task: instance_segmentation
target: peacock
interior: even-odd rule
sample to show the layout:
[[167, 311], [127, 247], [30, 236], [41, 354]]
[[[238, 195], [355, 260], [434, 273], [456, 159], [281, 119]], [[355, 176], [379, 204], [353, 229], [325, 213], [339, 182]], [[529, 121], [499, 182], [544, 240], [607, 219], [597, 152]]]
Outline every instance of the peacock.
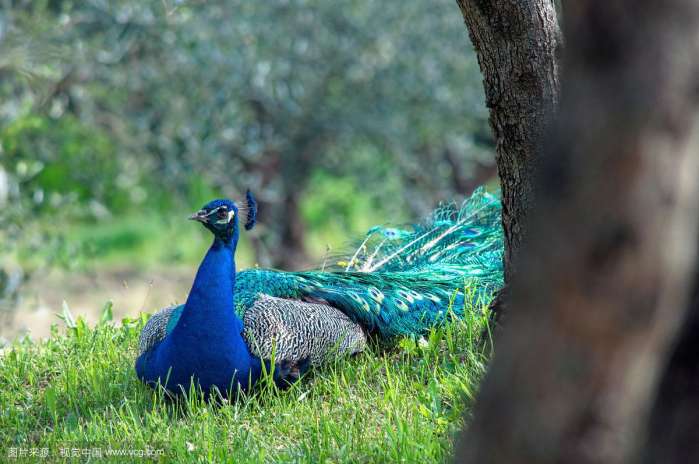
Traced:
[[245, 214], [244, 229], [249, 230], [256, 224], [257, 205], [250, 191], [241, 205], [226, 199], [209, 202], [189, 218], [203, 224], [213, 235], [213, 242], [200, 265], [185, 304], [164, 309], [151, 316], [142, 331], [135, 368], [139, 379], [152, 386], [160, 384], [176, 395], [195, 385], [206, 393], [216, 390], [223, 396], [250, 389], [267, 372], [272, 372], [275, 383], [283, 387], [297, 381], [305, 371], [334, 357], [354, 354], [364, 350], [370, 335], [390, 339], [401, 336], [417, 336], [446, 320], [449, 313], [462, 316], [468, 298], [485, 300], [503, 285], [502, 255], [503, 245], [499, 198], [480, 187], [458, 207], [454, 204], [442, 205], [421, 223], [408, 227], [377, 226], [370, 229], [351, 255], [337, 259], [334, 265], [320, 270], [293, 272], [255, 268], [236, 273], [235, 253], [239, 237], [239, 214]]

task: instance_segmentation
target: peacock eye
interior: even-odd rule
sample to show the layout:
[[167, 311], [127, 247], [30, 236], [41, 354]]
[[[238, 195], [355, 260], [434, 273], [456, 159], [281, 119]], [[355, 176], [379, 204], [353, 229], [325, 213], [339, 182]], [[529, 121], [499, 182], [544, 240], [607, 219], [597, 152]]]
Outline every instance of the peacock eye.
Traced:
[[220, 218], [222, 219], [227, 217], [227, 211], [225, 207], [223, 207], [218, 209], [217, 214], [218, 218]]

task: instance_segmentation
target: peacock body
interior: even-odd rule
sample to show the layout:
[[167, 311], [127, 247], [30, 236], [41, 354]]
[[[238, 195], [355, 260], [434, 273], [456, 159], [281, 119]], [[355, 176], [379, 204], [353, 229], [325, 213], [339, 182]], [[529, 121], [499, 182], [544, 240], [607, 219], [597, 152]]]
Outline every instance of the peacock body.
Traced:
[[[370, 230], [351, 256], [339, 258], [334, 266], [322, 271], [289, 272], [267, 269], [249, 269], [236, 274], [232, 265], [231, 305], [227, 309], [240, 324], [239, 334], [255, 366], [269, 365], [273, 359], [276, 364], [275, 375], [282, 384], [296, 379], [308, 367], [318, 365], [331, 356], [355, 353], [364, 349], [368, 332], [384, 337], [420, 334], [443, 321], [449, 312], [461, 316], [468, 300], [485, 302], [503, 283], [502, 260], [503, 240], [500, 219], [500, 200], [480, 187], [461, 206], [449, 205], [441, 206], [424, 222], [407, 228], [375, 227]], [[148, 321], [141, 334], [139, 359], [147, 357], [175, 333], [184, 315], [192, 311], [189, 299], [186, 304], [159, 311]], [[248, 195], [249, 224], [254, 224], [254, 200]], [[156, 380], [141, 370], [138, 375], [147, 382]], [[195, 367], [201, 370], [202, 366], [190, 366], [191, 374], [198, 378]], [[248, 371], [248, 385], [255, 382]], [[202, 338], [193, 347], [208, 342]], [[207, 308], [193, 308], [204, 313]]]

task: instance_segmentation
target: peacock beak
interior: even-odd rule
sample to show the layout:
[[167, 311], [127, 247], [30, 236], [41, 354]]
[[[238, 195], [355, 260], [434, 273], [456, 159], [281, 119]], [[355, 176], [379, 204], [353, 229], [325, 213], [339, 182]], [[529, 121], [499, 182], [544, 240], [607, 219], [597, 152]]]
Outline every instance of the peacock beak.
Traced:
[[189, 220], [194, 220], [199, 222], [206, 223], [208, 220], [208, 212], [204, 210], [200, 210], [188, 217]]

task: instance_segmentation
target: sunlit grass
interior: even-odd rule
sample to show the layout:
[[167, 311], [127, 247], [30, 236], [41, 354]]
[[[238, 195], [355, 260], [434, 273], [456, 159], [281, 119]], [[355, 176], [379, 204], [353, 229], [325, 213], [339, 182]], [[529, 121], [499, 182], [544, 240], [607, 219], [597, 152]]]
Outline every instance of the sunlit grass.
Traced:
[[[68, 321], [70, 327], [63, 334], [56, 327], [51, 338], [41, 342], [22, 341], [6, 348], [0, 360], [0, 462], [19, 449], [48, 449], [52, 461], [71, 460], [60, 456], [60, 448], [132, 450], [162, 450], [164, 455], [154, 458], [163, 462], [420, 462], [445, 462], [452, 452], [455, 434], [462, 426], [462, 418], [473, 397], [489, 353], [481, 336], [487, 327], [487, 318], [478, 311], [468, 311], [468, 315], [431, 331], [423, 340], [405, 338], [386, 348], [374, 343], [367, 351], [350, 359], [341, 359], [307, 376], [287, 391], [266, 387], [232, 404], [214, 405], [195, 397], [174, 403], [137, 382], [133, 368], [138, 334], [144, 319], [125, 321], [119, 328], [113, 325], [105, 311], [104, 322], [92, 329], [82, 321]], [[122, 462], [124, 457], [109, 459]]]

